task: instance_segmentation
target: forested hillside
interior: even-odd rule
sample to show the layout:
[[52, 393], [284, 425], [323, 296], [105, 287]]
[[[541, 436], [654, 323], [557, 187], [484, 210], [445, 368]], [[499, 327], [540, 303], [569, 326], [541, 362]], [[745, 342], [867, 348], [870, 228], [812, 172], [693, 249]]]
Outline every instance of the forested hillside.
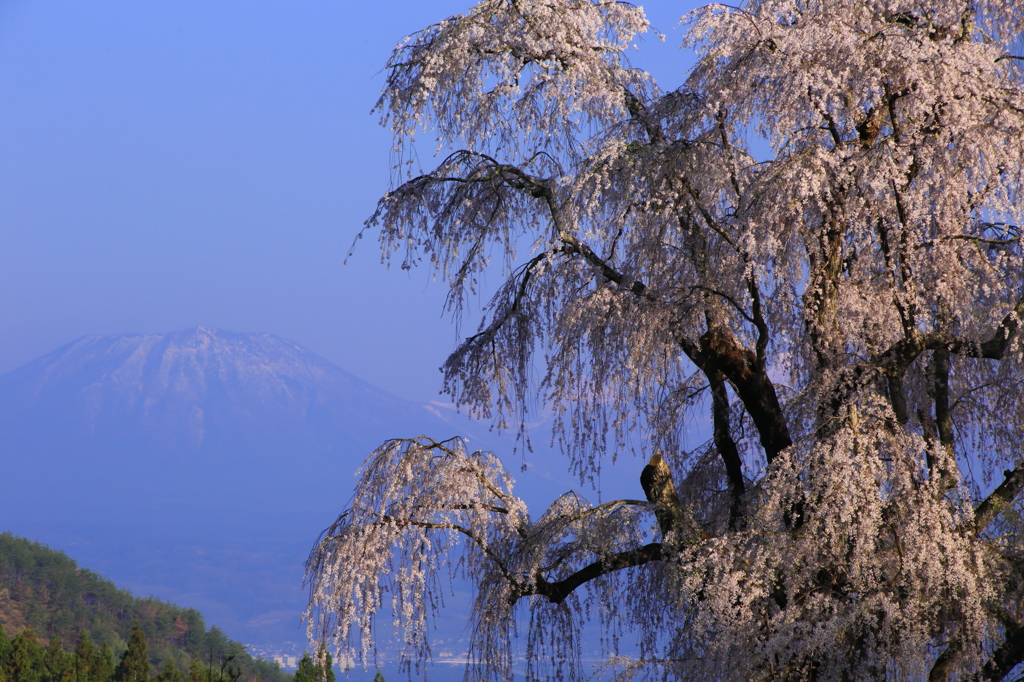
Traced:
[[51, 652], [55, 651], [54, 640], [59, 640], [64, 650], [73, 650], [82, 632], [86, 633], [98, 652], [107, 644], [117, 664], [128, 647], [133, 624], [137, 622], [144, 634], [150, 667], [154, 675], [172, 661], [177, 670], [188, 671], [194, 657], [219, 670], [222, 663], [232, 656], [230, 664], [242, 674], [241, 680], [273, 682], [292, 679], [272, 663], [251, 657], [240, 643], [230, 640], [216, 627], [206, 628], [202, 615], [197, 610], [181, 608], [153, 598], [138, 598], [88, 569], [81, 568], [66, 555], [35, 542], [4, 533], [0, 537], [0, 626], [11, 639], [29, 627], [42, 646], [49, 645]]

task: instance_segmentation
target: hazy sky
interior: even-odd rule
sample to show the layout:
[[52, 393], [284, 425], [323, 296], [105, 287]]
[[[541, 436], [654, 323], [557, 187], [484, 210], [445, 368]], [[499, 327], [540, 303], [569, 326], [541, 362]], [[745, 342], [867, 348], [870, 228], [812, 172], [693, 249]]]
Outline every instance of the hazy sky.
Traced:
[[[390, 137], [370, 111], [384, 80], [381, 70], [391, 49], [405, 35], [469, 6], [458, 0], [352, 2], [348, 1], [94, 0], [0, 0], [0, 321], [0, 374], [85, 334], [159, 333], [203, 325], [244, 332], [267, 332], [292, 339], [380, 387], [409, 399], [428, 400], [440, 389], [439, 366], [456, 341], [454, 327], [442, 314], [444, 285], [429, 285], [428, 271], [384, 270], [372, 240], [364, 240], [348, 266], [341, 265], [355, 234], [388, 184]], [[634, 62], [652, 71], [666, 87], [679, 85], [691, 57], [679, 49], [678, 19], [692, 3], [657, 2], [646, 6], [656, 27], [669, 35], [664, 45], [649, 37]]]

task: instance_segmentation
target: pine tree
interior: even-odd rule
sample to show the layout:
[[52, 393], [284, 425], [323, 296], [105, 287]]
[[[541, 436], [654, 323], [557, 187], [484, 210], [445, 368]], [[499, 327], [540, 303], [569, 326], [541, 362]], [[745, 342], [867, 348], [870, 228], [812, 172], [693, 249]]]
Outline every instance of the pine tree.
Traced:
[[12, 646], [11, 642], [2, 626], [0, 626], [0, 682], [5, 682], [9, 656]]
[[7, 669], [9, 678], [18, 682], [40, 682], [43, 668], [43, 650], [34, 632], [31, 627], [27, 627], [13, 639]]
[[100, 650], [96, 652], [91, 669], [91, 673], [90, 682], [110, 682], [114, 676], [114, 655], [108, 643], [104, 642]]
[[96, 651], [86, 630], [82, 630], [79, 635], [75, 650], [73, 656], [73, 662], [74, 678], [75, 682], [92, 682], [92, 671], [96, 655]]
[[308, 652], [305, 652], [300, 662], [297, 670], [294, 676], [294, 682], [317, 682], [318, 678], [318, 670]]
[[128, 647], [116, 669], [114, 679], [118, 682], [148, 682], [150, 674], [147, 648], [145, 636], [138, 622], [134, 622], [128, 644]]
[[194, 654], [191, 660], [188, 676], [188, 682], [206, 682], [207, 678], [206, 670], [204, 671], [202, 663], [198, 655]]
[[45, 677], [50, 682], [69, 682], [74, 679], [73, 656], [64, 651], [61, 638], [54, 636], [50, 641], [44, 652]]
[[172, 658], [168, 658], [159, 674], [155, 677], [155, 682], [180, 682], [182, 676], [176, 667]]
[[322, 642], [318, 651], [316, 665], [316, 678], [318, 682], [335, 682], [336, 678], [333, 668], [333, 660], [331, 654]]

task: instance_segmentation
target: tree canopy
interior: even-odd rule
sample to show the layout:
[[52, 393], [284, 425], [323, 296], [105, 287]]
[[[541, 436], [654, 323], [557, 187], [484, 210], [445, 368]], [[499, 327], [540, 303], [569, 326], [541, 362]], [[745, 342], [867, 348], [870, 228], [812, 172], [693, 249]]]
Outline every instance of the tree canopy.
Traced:
[[[649, 27], [641, 7], [602, 0], [488, 0], [411, 36], [392, 53], [379, 109], [395, 133], [396, 181], [367, 224], [393, 263], [429, 266], [451, 286], [450, 306], [457, 316], [501, 253], [507, 274], [479, 324], [444, 363], [445, 388], [459, 404], [524, 433], [530, 407], [541, 403], [556, 414], [556, 437], [573, 471], [585, 480], [608, 457], [633, 447], [651, 459], [642, 476], [646, 499], [593, 504], [571, 491], [534, 516], [512, 492], [512, 477], [496, 456], [424, 437], [387, 442], [365, 463], [352, 502], [313, 550], [309, 563], [311, 627], [356, 657], [372, 651], [373, 619], [389, 589], [410, 664], [428, 659], [427, 618], [437, 607], [443, 571], [460, 571], [475, 583], [470, 677], [511, 679], [520, 614], [530, 678], [579, 679], [579, 624], [594, 618], [604, 627], [604, 648], [624, 676], [719, 680], [1003, 680], [1024, 658], [1024, 582], [1018, 496], [1024, 486], [1024, 391], [1022, 189], [1024, 178], [1024, 4], [1015, 0], [751, 0], [738, 7], [711, 4], [683, 18], [698, 61], [681, 85], [668, 91], [626, 57]], [[436, 169], [416, 173], [415, 136], [435, 137], [442, 153]], [[694, 448], [680, 437], [686, 423], [709, 420], [713, 437]], [[640, 642], [636, 655], [615, 660], [624, 633]], [[765, 140], [770, 153], [754, 154], [751, 140]]]

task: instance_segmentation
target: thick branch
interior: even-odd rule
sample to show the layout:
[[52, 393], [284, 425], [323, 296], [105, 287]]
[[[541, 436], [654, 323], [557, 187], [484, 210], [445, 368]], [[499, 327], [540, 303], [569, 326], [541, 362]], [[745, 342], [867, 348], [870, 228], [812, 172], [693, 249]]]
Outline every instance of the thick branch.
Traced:
[[758, 331], [758, 336], [755, 347], [759, 370], [763, 371], [766, 365], [766, 352], [769, 339], [769, 330], [764, 315], [759, 289], [752, 275], [747, 280], [749, 294], [752, 301], [752, 313], [755, 326]]
[[783, 449], [792, 444], [787, 423], [774, 387], [764, 368], [760, 368], [756, 355], [737, 341], [730, 332], [720, 329], [713, 329], [703, 335], [697, 345], [679, 338], [681, 346], [693, 362], [709, 376], [720, 372], [731, 382], [758, 430], [760, 440], [769, 465]]
[[1002, 359], [1004, 353], [1010, 342], [1018, 331], [1021, 317], [1024, 313], [1024, 296], [1022, 296], [1013, 308], [1003, 319], [993, 333], [990, 339], [980, 345], [980, 356], [989, 359]]
[[[907, 283], [907, 276], [903, 264], [905, 254], [900, 254], [900, 262], [894, 265], [892, 247], [890, 243], [888, 230], [883, 219], [879, 218], [877, 222], [877, 229], [879, 237], [879, 245], [895, 289], [892, 300], [898, 312], [904, 332], [904, 336], [909, 339], [914, 336], [915, 330], [912, 313], [904, 306], [899, 294], [904, 291]], [[903, 223], [902, 212], [902, 204], [894, 183], [893, 190], [896, 194], [898, 213], [901, 217], [899, 222]], [[897, 268], [900, 272], [902, 282], [895, 277]]]
[[1000, 360], [1019, 329], [1021, 317], [1024, 313], [1024, 297], [1022, 297], [1004, 317], [986, 341], [978, 342], [958, 339], [944, 333], [932, 332], [925, 334], [914, 333], [892, 345], [887, 350], [871, 359], [870, 364], [881, 369], [886, 375], [892, 406], [900, 423], [906, 423], [908, 418], [905, 400], [902, 389], [902, 379], [908, 367], [925, 351], [933, 350], [939, 352], [935, 373], [936, 416], [940, 439], [944, 445], [951, 448], [953, 441], [952, 427], [948, 399], [948, 352], [972, 358]]
[[648, 290], [647, 286], [639, 280], [631, 280], [610, 266], [585, 244], [569, 234], [562, 234], [561, 238], [564, 244], [563, 251], [581, 254], [587, 262], [596, 267], [604, 278], [628, 289], [631, 293], [651, 301], [657, 300]]
[[[938, 464], [929, 450], [927, 458], [930, 476], [938, 476], [944, 487], [955, 486], [955, 480], [949, 470], [949, 465], [955, 458], [953, 421], [949, 397], [949, 383], [950, 361], [948, 348], [943, 346], [933, 351], [931, 366], [933, 378], [933, 384], [930, 394], [934, 401], [935, 419], [932, 426], [940, 444], [945, 452], [945, 461]], [[927, 423], [926, 418], [922, 418], [922, 423]]]
[[724, 377], [720, 372], [707, 373], [711, 388], [715, 447], [723, 461], [726, 470], [731, 498], [729, 526], [734, 531], [740, 523], [742, 512], [742, 499], [745, 492], [745, 484], [742, 472], [742, 462], [735, 442], [730, 431], [730, 411]]
[[547, 597], [551, 603], [560, 604], [578, 587], [589, 581], [606, 574], [626, 568], [638, 566], [664, 558], [661, 543], [650, 543], [638, 548], [618, 553], [594, 562], [563, 579], [556, 582], [548, 582], [542, 577], [538, 576], [535, 584], [526, 587], [523, 591], [514, 594], [513, 601], [523, 596], [535, 594]]
[[664, 139], [664, 134], [660, 126], [656, 121], [652, 121], [649, 111], [637, 97], [627, 88], [623, 88], [625, 102], [631, 117], [641, 125], [647, 134], [649, 141], [653, 144], [661, 143]]
[[1003, 679], [1013, 668], [1024, 660], [1024, 627], [1017, 626], [1007, 629], [1005, 642], [995, 650], [990, 658], [983, 667], [981, 673], [983, 679], [997, 682]]
[[948, 350], [944, 347], [935, 350], [933, 356], [934, 393], [936, 425], [940, 443], [952, 454], [954, 445], [954, 435], [949, 400], [949, 377], [950, 367]]
[[909, 420], [909, 415], [902, 380], [905, 367], [897, 372], [887, 372], [887, 388], [890, 402], [897, 421], [901, 425], [905, 425]]
[[[808, 249], [810, 272], [809, 285], [804, 295], [806, 324], [819, 365], [824, 368], [835, 365], [841, 346], [841, 331], [837, 318], [837, 301], [843, 258], [843, 236], [842, 221], [834, 214], [829, 220], [828, 229], [819, 237], [817, 249]], [[838, 407], [834, 406], [827, 418], [833, 418]]]
[[937, 658], [929, 673], [928, 682], [947, 682], [952, 672], [956, 657], [959, 655], [959, 647], [955, 641], [948, 645]]
[[954, 338], [947, 334], [936, 332], [924, 334], [915, 334], [892, 345], [888, 349], [871, 360], [871, 364], [880, 368], [889, 375], [902, 375], [906, 370], [922, 352], [946, 348], [949, 352], [978, 359], [1002, 359], [1006, 349], [1019, 328], [1019, 317], [1024, 314], [1024, 297], [1022, 297], [996, 328], [988, 340], [981, 343]]
[[975, 530], [980, 533], [990, 522], [1024, 490], [1024, 461], [1013, 469], [1004, 472], [1005, 480], [975, 509]]

